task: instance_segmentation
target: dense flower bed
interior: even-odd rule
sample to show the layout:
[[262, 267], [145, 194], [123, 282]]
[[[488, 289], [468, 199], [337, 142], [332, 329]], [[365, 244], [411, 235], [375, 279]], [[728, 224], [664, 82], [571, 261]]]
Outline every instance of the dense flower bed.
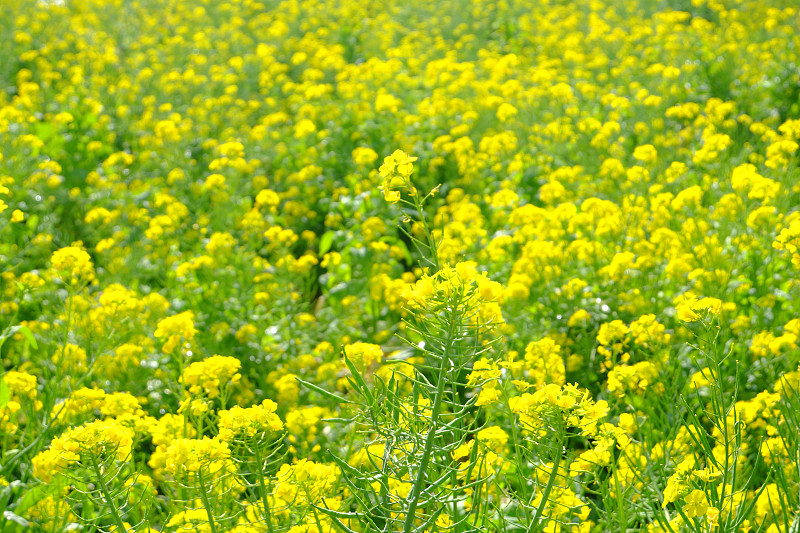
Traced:
[[238, 533], [721, 531], [797, 532], [800, 527], [800, 314], [800, 6], [789, 0], [412, 0], [397, 3], [300, 0], [0, 0], [0, 291], [0, 529], [4, 532], [85, 530]]

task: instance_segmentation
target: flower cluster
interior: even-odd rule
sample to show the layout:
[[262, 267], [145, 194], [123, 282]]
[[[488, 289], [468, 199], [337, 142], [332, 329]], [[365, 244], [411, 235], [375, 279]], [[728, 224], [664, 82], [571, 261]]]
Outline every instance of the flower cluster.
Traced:
[[790, 254], [792, 263], [795, 267], [800, 268], [800, 217], [795, 217], [788, 226], [782, 228], [773, 243], [773, 247], [778, 250], [784, 250]]
[[133, 431], [114, 420], [96, 420], [65, 432], [51, 442], [49, 448], [39, 453], [32, 461], [34, 475], [46, 482], [50, 480], [59, 473], [68, 470], [78, 464], [84, 468], [97, 463], [103, 463], [108, 457], [112, 457], [121, 462], [129, 460], [133, 442]]
[[210, 477], [215, 475], [229, 465], [230, 453], [227, 444], [217, 439], [193, 439], [179, 438], [170, 443], [161, 453], [154, 455], [151, 461], [154, 465], [163, 464], [163, 473], [178, 478], [182, 478], [187, 475], [199, 475], [205, 471]]
[[344, 350], [345, 356], [352, 362], [355, 367], [361, 371], [372, 366], [376, 363], [380, 363], [383, 357], [383, 352], [379, 346], [374, 344], [359, 342], [355, 342], [357, 343], [345, 345]]
[[280, 418], [275, 413], [278, 404], [270, 400], [264, 400], [261, 404], [248, 408], [234, 406], [229, 410], [219, 411], [219, 439], [226, 442], [236, 439], [257, 439], [265, 435], [276, 437], [283, 431], [284, 425]]
[[231, 385], [238, 383], [241, 378], [239, 371], [242, 363], [234, 357], [215, 355], [202, 361], [190, 364], [184, 371], [182, 375], [182, 380], [190, 395], [204, 395], [210, 399], [216, 398]]
[[401, 191], [409, 191], [412, 195], [416, 195], [416, 190], [411, 183], [411, 175], [414, 170], [413, 162], [418, 158], [410, 156], [401, 150], [396, 150], [390, 155], [385, 157], [382, 165], [379, 170], [379, 174], [383, 181], [381, 189], [387, 202], [395, 203], [399, 201], [401, 197]]
[[165, 353], [171, 353], [182, 343], [190, 342], [194, 337], [197, 332], [194, 325], [194, 313], [190, 310], [176, 315], [165, 318], [159, 321], [156, 329], [154, 335], [157, 339], [162, 339], [164, 343], [162, 348]]
[[54, 252], [50, 260], [52, 268], [59, 278], [66, 283], [74, 286], [93, 281], [95, 274], [90, 255], [84, 249], [73, 246], [58, 249]]
[[577, 428], [586, 434], [594, 434], [598, 421], [605, 417], [608, 409], [607, 401], [602, 400], [596, 403], [585, 391], [581, 391], [574, 385], [568, 385], [548, 384], [532, 394], [527, 392], [510, 400], [511, 411], [519, 416], [519, 424], [525, 431], [533, 433], [545, 432], [556, 424], [565, 429], [571, 427]]

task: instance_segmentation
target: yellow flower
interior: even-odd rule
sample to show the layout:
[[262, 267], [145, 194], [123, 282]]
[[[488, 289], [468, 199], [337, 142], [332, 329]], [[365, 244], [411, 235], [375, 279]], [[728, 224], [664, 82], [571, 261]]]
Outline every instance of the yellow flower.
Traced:
[[283, 430], [283, 423], [275, 413], [278, 404], [266, 398], [260, 405], [248, 408], [235, 406], [229, 410], [219, 411], [219, 438], [223, 441], [230, 441], [236, 438], [259, 438], [266, 434], [275, 436]]
[[413, 173], [413, 162], [417, 160], [418, 158], [409, 155], [401, 150], [395, 150], [392, 155], [387, 157], [384, 161], [384, 165], [388, 165], [385, 169], [382, 165], [380, 172], [382, 176], [385, 176], [387, 168], [403, 177], [407, 178]]
[[683, 300], [676, 306], [676, 314], [678, 319], [683, 322], [693, 322], [700, 319], [700, 315], [693, 310], [693, 306], [698, 302], [697, 298], [688, 296], [684, 296]]
[[696, 298], [693, 293], [687, 293], [676, 298], [676, 315], [679, 320], [685, 322], [693, 322], [702, 319], [704, 315], [720, 315], [723, 309], [731, 309], [734, 304], [724, 304], [721, 300], [711, 297]]
[[387, 202], [392, 203], [396, 203], [400, 200], [401, 196], [400, 191], [394, 191], [384, 188], [384, 198]]
[[719, 522], [720, 511], [717, 507], [709, 506], [706, 512], [706, 515], [708, 519], [711, 526], [716, 527]]
[[191, 437], [195, 436], [195, 430], [192, 426], [187, 424], [186, 418], [182, 415], [176, 415], [168, 413], [157, 420], [151, 419], [147, 430], [150, 434], [154, 445], [159, 446], [164, 446], [168, 445], [173, 441], [182, 437]]
[[52, 268], [63, 281], [72, 285], [76, 285], [89, 282], [94, 279], [94, 270], [90, 255], [84, 250], [74, 246], [59, 249], [52, 254], [51, 261]]
[[709, 507], [706, 497], [706, 494], [701, 490], [693, 490], [690, 494], [686, 496], [684, 500], [687, 504], [683, 507], [684, 513], [690, 518], [703, 516], [707, 511]]
[[3, 375], [2, 379], [8, 387], [12, 398], [20, 398], [35, 399], [37, 395], [37, 380], [36, 376], [23, 372], [14, 371], [12, 370]]
[[499, 299], [503, 293], [503, 288], [501, 284], [487, 279], [478, 281], [478, 287], [481, 298], [485, 301], [490, 302]]
[[210, 533], [212, 530], [208, 522], [208, 511], [203, 508], [198, 509], [191, 509], [180, 512], [171, 517], [167, 524], [167, 528], [176, 528], [177, 531], [181, 531], [201, 533]]
[[359, 371], [363, 371], [376, 363], [379, 363], [383, 357], [383, 353], [380, 346], [374, 344], [359, 342], [353, 344], [349, 344], [344, 347], [344, 351], [346, 356]]
[[156, 330], [154, 334], [156, 338], [164, 339], [164, 344], [162, 348], [165, 353], [172, 353], [182, 340], [185, 342], [191, 341], [197, 331], [194, 327], [194, 314], [190, 310], [185, 312], [169, 317], [163, 319], [158, 322]]
[[270, 189], [263, 189], [258, 193], [256, 197], [255, 202], [256, 207], [265, 206], [271, 209], [273, 209], [279, 205], [280, 205], [280, 197], [277, 192]]
[[501, 393], [498, 389], [491, 387], [482, 388], [475, 405], [478, 407], [494, 404], [500, 397]]
[[51, 359], [53, 363], [63, 369], [70, 370], [80, 369], [85, 367], [87, 360], [87, 355], [85, 349], [67, 342], [67, 345], [57, 347]]
[[383, 192], [385, 200], [392, 203], [395, 203], [400, 200], [400, 190], [410, 189], [413, 195], [414, 191], [410, 181], [410, 177], [414, 170], [413, 163], [418, 158], [410, 156], [401, 150], [397, 150], [390, 155], [384, 158], [384, 162], [379, 169], [379, 174], [383, 179], [383, 183], [380, 188]]
[[680, 487], [677, 483], [671, 483], [671, 478], [663, 492], [664, 496], [664, 499], [662, 504], [662, 508], [665, 508], [667, 504], [677, 500]]
[[553, 339], [546, 337], [537, 341], [532, 341], [526, 346], [524, 358], [525, 362], [524, 367], [527, 371], [529, 376], [529, 380], [535, 385], [541, 386], [547, 383], [554, 383], [563, 384], [565, 381], [565, 369], [563, 355], [561, 351], [561, 346], [556, 343]]
[[514, 106], [508, 103], [504, 102], [498, 108], [496, 114], [497, 117], [500, 122], [505, 122], [511, 118], [517, 115], [518, 111]]
[[573, 313], [568, 320], [567, 327], [583, 327], [588, 324], [591, 320], [591, 314], [584, 309], [579, 309]]
[[54, 405], [50, 416], [57, 417], [62, 424], [73, 424], [83, 419], [97, 409], [99, 409], [101, 404], [105, 397], [105, 392], [100, 389], [91, 389], [86, 387], [73, 391], [71, 394], [64, 402]]
[[432, 278], [426, 276], [414, 282], [414, 285], [410, 285], [403, 289], [402, 297], [410, 306], [423, 306], [436, 294], [436, 287]]
[[133, 431], [114, 420], [109, 420], [95, 421], [67, 431], [52, 441], [49, 449], [43, 451], [33, 458], [33, 467], [34, 475], [47, 482], [56, 474], [69, 468], [79, 461], [85, 466], [92, 463], [87, 463], [93, 455], [94, 460], [102, 464], [111, 457], [121, 462], [127, 461], [130, 456], [133, 439]]
[[651, 144], [647, 144], [638, 146], [634, 149], [633, 153], [633, 157], [637, 159], [646, 163], [653, 162], [657, 157], [657, 151], [655, 147]]
[[294, 132], [294, 138], [302, 138], [310, 134], [315, 132], [317, 129], [315, 123], [308, 119], [302, 119], [296, 124]]
[[449, 515], [442, 513], [436, 519], [435, 523], [439, 530], [444, 530], [449, 529], [452, 525], [452, 521]]
[[498, 426], [490, 426], [477, 432], [477, 439], [488, 448], [497, 452], [505, 447], [509, 439], [508, 433]]
[[720, 471], [716, 470], [712, 467], [708, 467], [704, 469], [697, 470], [692, 473], [693, 476], [705, 482], [710, 482], [717, 479], [721, 478], [722, 474]]
[[216, 498], [223, 494], [232, 493], [234, 497], [244, 489], [241, 479], [236, 475], [237, 467], [231, 456], [228, 444], [216, 438], [204, 437], [200, 439], [179, 438], [173, 441], [167, 446], [159, 446], [151, 456], [148, 463], [157, 478], [171, 479], [180, 484], [190, 493], [197, 493], [203, 492]]
[[356, 147], [352, 153], [352, 157], [355, 163], [359, 165], [368, 165], [374, 163], [378, 159], [378, 155], [375, 151], [370, 148], [366, 147]]
[[188, 387], [190, 394], [195, 395], [204, 394], [211, 399], [217, 398], [228, 385], [237, 383], [241, 378], [239, 371], [241, 367], [241, 361], [233, 357], [214, 355], [205, 360], [193, 363], [184, 370], [181, 381]]

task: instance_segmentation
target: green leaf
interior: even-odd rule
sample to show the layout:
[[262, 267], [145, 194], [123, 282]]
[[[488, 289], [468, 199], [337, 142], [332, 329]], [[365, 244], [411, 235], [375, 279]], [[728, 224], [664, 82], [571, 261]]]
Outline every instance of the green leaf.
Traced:
[[370, 406], [373, 406], [375, 402], [375, 398], [358, 370], [346, 355], [344, 357], [346, 365], [350, 371], [352, 376], [356, 383], [355, 384], [360, 393], [366, 398]]
[[97, 122], [98, 118], [95, 114], [87, 113], [82, 116], [82, 122], [86, 125], [91, 125]]
[[0, 348], [6, 340], [12, 337], [17, 333], [21, 333], [28, 341], [33, 348], [37, 349], [38, 345], [30, 330], [26, 327], [17, 325], [9, 328], [4, 332], [0, 336]]
[[404, 241], [400, 239], [394, 239], [396, 240], [392, 243], [403, 251], [404, 258], [408, 264], [413, 264], [413, 258], [410, 251], [408, 247]]
[[352, 403], [347, 400], [318, 386], [303, 380], [299, 378], [295, 378], [298, 382], [310, 389], [320, 394], [329, 399], [342, 403]]
[[34, 130], [36, 135], [42, 142], [46, 143], [57, 134], [52, 123], [48, 122], [40, 122], [35, 124]]
[[13, 494], [14, 485], [10, 484], [0, 488], [0, 513], [3, 513], [7, 508]]
[[338, 517], [332, 513], [336, 512], [324, 507], [318, 507], [314, 505], [314, 507], [323, 512], [329, 515], [336, 528], [345, 533], [357, 533], [345, 525]]
[[334, 417], [332, 418], [325, 418], [320, 421], [332, 424], [342, 424], [344, 425], [352, 423], [356, 418], [348, 418]]
[[349, 519], [356, 519], [360, 517], [358, 513], [350, 512], [346, 512], [336, 511], [326, 507], [322, 507], [312, 504], [313, 507], [322, 512], [330, 516], [335, 517], [339, 517]]
[[49, 483], [45, 485], [37, 485], [30, 489], [26, 490], [22, 497], [16, 505], [15, 512], [23, 516], [28, 509], [37, 503], [45, 499], [49, 496], [57, 496], [65, 485], [65, 480], [60, 476], [58, 476]]
[[30, 345], [34, 350], [38, 350], [38, 345], [36, 340], [29, 328], [25, 326], [18, 326], [17, 331], [22, 334], [28, 341]]
[[322, 256], [330, 250], [335, 232], [331, 230], [323, 234], [320, 240], [319, 249], [319, 255]]
[[28, 229], [32, 231], [36, 229], [38, 225], [39, 220], [39, 216], [34, 214], [35, 215], [30, 215], [27, 221], [26, 222], [26, 226]]
[[358, 479], [365, 477], [363, 473], [350, 465], [345, 461], [339, 457], [330, 450], [327, 450], [329, 455], [333, 460], [339, 466], [341, 470], [353, 476]]
[[14, 522], [19, 525], [23, 527], [29, 527], [30, 523], [25, 519], [18, 515], [10, 511], [7, 510], [3, 512], [3, 517], [7, 520]]
[[4, 378], [0, 378], [0, 409], [6, 406], [10, 400], [10, 390], [8, 386], [5, 382]]

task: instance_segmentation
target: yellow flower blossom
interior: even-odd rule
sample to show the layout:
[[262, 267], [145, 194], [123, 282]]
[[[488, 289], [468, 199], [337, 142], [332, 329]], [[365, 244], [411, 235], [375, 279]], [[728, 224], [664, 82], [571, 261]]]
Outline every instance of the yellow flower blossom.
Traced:
[[683, 508], [685, 515], [690, 518], [700, 517], [706, 514], [709, 507], [705, 492], [698, 490], [694, 490], [684, 498], [686, 504]]
[[95, 273], [91, 258], [87, 252], [81, 248], [74, 246], [59, 249], [52, 254], [51, 261], [52, 268], [63, 281], [72, 285], [78, 285], [84, 283], [90, 282], [94, 279]]

